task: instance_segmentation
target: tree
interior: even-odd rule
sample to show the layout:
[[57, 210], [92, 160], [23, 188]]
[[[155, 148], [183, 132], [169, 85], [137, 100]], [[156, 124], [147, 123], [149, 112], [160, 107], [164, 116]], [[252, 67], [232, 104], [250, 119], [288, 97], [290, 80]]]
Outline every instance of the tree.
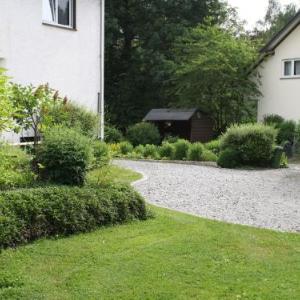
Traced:
[[226, 17], [225, 5], [219, 0], [112, 0], [107, 1], [106, 36], [106, 91], [107, 115], [111, 122], [123, 129], [129, 125], [140, 121], [149, 108], [166, 106], [169, 101], [165, 92], [165, 83], [169, 81], [175, 72], [174, 55], [172, 51], [175, 42], [178, 37], [184, 35], [187, 29], [194, 27], [201, 23], [207, 16], [211, 16], [215, 23], [222, 22]]
[[256, 58], [256, 50], [246, 38], [236, 36], [231, 32], [219, 26], [209, 24], [207, 25], [202, 25], [190, 31], [190, 33], [184, 37], [179, 39], [175, 51], [180, 59], [177, 72], [171, 87], [171, 92], [174, 98], [173, 105], [185, 107], [198, 107], [211, 115], [215, 122], [215, 130], [220, 133], [230, 124], [255, 119], [257, 98], [260, 94], [256, 74], [249, 76], [249, 70]]
[[10, 84], [9, 83], [9, 79], [5, 74], [5, 70], [0, 68], [0, 132], [8, 130], [13, 128], [13, 117], [14, 111], [13, 107], [10, 102], [11, 88]]

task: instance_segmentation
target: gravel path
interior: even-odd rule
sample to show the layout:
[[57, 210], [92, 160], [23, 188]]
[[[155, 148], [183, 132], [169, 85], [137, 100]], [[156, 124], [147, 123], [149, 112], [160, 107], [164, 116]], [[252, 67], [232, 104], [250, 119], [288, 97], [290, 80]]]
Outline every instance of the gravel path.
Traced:
[[293, 165], [290, 169], [274, 170], [230, 170], [211, 167], [179, 164], [136, 161], [125, 161], [114, 161], [119, 166], [132, 169], [143, 174], [144, 179], [133, 184], [137, 190], [152, 204], [185, 212], [211, 219], [221, 220], [227, 222], [292, 232], [300, 232], [300, 166]]

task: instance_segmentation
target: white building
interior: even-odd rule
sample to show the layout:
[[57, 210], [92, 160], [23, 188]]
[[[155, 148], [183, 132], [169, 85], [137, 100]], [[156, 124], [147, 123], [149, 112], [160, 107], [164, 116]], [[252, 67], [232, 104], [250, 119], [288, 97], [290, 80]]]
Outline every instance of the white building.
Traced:
[[295, 17], [262, 49], [262, 58], [258, 66], [258, 70], [261, 76], [261, 87], [262, 97], [258, 104], [258, 120], [262, 120], [265, 115], [273, 114], [277, 114], [287, 119], [298, 121], [300, 120], [300, 10]]
[[[62, 97], [66, 96], [73, 101], [97, 113], [99, 105], [99, 96], [103, 94], [103, 69], [103, 59], [104, 47], [103, 43], [104, 27], [104, 0], [0, 0], [0, 67], [6, 68], [13, 82], [26, 85], [31, 84], [35, 86], [48, 83], [51, 88], [59, 91]], [[6, 139], [16, 141], [17, 137], [6, 133]]]

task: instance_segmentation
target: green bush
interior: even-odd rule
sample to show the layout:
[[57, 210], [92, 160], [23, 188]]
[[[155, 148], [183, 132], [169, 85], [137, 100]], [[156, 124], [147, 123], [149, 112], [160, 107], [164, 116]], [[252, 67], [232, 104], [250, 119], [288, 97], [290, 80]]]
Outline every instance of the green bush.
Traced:
[[188, 152], [190, 144], [188, 141], [181, 139], [179, 140], [173, 144], [174, 146], [174, 154], [173, 159], [178, 160], [182, 160], [187, 159]]
[[233, 169], [239, 166], [240, 166], [240, 157], [238, 151], [228, 148], [222, 151], [221, 151], [220, 155], [217, 161], [218, 165], [223, 168], [226, 168]]
[[160, 148], [159, 146], [159, 154], [161, 158], [172, 159], [173, 155], [174, 157], [175, 148], [173, 144], [168, 142], [163, 142], [161, 146]]
[[279, 130], [277, 138], [277, 142], [280, 144], [284, 144], [282, 143], [289, 141], [287, 142], [293, 143], [296, 136], [296, 126], [297, 128], [296, 122], [289, 120], [291, 121], [286, 121], [282, 122], [278, 128]]
[[165, 137], [163, 141], [163, 143], [168, 143], [172, 144], [177, 142], [180, 138], [177, 136], [176, 136], [169, 135]]
[[141, 145], [140, 145], [136, 147], [135, 146], [134, 151], [138, 156], [143, 157], [144, 157], [145, 146]]
[[278, 127], [284, 122], [284, 118], [279, 115], [275, 114], [270, 114], [272, 115], [268, 115], [264, 116], [263, 124], [264, 123], [266, 125], [272, 125], [276, 127]]
[[277, 131], [275, 128], [261, 124], [245, 124], [240, 126], [236, 125], [229, 128], [226, 133], [222, 136], [221, 141], [221, 150], [223, 151], [229, 148], [238, 153], [240, 158], [240, 162], [242, 165], [253, 166], [266, 166], [270, 165], [271, 160], [274, 146], [276, 141]]
[[57, 126], [75, 129], [83, 135], [93, 138], [97, 136], [97, 131], [99, 127], [99, 118], [97, 114], [87, 110], [86, 109], [71, 102], [67, 101], [61, 101], [57, 100], [55, 104], [48, 107], [48, 111], [46, 115], [46, 119], [48, 122], [47, 126], [50, 127], [57, 127]]
[[104, 142], [98, 141], [94, 141], [93, 144], [93, 160], [92, 167], [95, 168], [102, 167], [108, 164], [110, 160], [110, 156], [109, 149], [108, 145]]
[[156, 126], [150, 123], [143, 122], [134, 125], [130, 127], [129, 128], [127, 132], [127, 138], [129, 141], [133, 146], [144, 145], [150, 144], [157, 145], [160, 143], [161, 139], [160, 134]]
[[60, 235], [68, 235], [80, 232], [88, 232], [100, 226], [123, 223], [130, 220], [137, 219], [143, 220], [147, 218], [147, 213], [144, 200], [130, 187], [122, 185], [111, 185], [103, 187], [86, 187], [82, 188], [76, 187], [58, 186], [30, 189], [23, 189], [12, 191], [0, 192], [0, 248], [8, 247], [26, 243], [39, 238]]
[[21, 187], [26, 187], [32, 185], [35, 179], [35, 175], [32, 171], [31, 166], [32, 157], [24, 151], [17, 147], [10, 146], [5, 144], [0, 144], [0, 190], [16, 188]]
[[202, 155], [204, 150], [204, 146], [200, 143], [195, 143], [190, 145], [188, 150], [187, 159], [191, 161], [201, 161], [202, 159]]
[[276, 146], [273, 151], [273, 154], [271, 162], [271, 166], [274, 168], [284, 168], [288, 167], [288, 159], [284, 151], [283, 147], [279, 146]]
[[143, 155], [146, 159], [147, 158], [159, 159], [160, 157], [159, 158], [158, 147], [156, 145], [152, 145], [148, 144], [146, 146], [145, 144]]
[[123, 135], [121, 131], [116, 128], [112, 126], [107, 125], [105, 128], [105, 142], [108, 143], [120, 143], [123, 139]]
[[121, 154], [124, 155], [126, 155], [132, 152], [134, 148], [133, 147], [131, 143], [126, 141], [122, 142], [119, 145]]
[[211, 151], [215, 154], [218, 155], [220, 152], [220, 139], [218, 139], [207, 143], [204, 145], [206, 149]]
[[204, 161], [213, 162], [217, 162], [218, 158], [218, 156], [213, 152], [209, 150], [205, 149], [204, 150], [202, 156], [202, 160]]
[[45, 133], [43, 142], [37, 154], [37, 160], [43, 167], [41, 170], [41, 175], [42, 179], [51, 181], [59, 184], [80, 185], [84, 183], [87, 170], [93, 159], [93, 151], [91, 141], [86, 137], [82, 135], [75, 130], [58, 127], [55, 127]]

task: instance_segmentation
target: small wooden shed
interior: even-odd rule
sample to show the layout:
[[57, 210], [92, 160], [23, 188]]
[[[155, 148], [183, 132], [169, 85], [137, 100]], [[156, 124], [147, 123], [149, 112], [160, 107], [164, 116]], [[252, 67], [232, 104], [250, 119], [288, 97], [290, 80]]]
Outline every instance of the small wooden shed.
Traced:
[[213, 120], [206, 114], [202, 112], [198, 109], [194, 108], [195, 109], [153, 109], [148, 113], [144, 119], [144, 121], [153, 123], [157, 126], [162, 136], [165, 137], [169, 135], [173, 136], [177, 136], [183, 138], [192, 142], [207, 142], [213, 139], [214, 135], [213, 126]]

